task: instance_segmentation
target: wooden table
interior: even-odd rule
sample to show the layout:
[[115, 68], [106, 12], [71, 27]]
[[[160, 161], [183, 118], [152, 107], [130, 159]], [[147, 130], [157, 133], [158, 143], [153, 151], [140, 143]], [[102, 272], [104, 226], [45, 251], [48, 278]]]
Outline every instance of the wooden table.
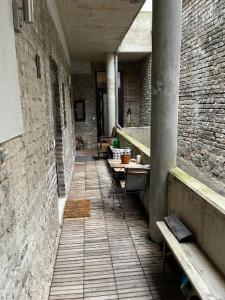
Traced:
[[130, 161], [129, 164], [122, 164], [120, 159], [108, 159], [109, 166], [114, 169], [116, 170], [114, 171], [124, 171], [125, 168], [144, 168], [149, 169], [150, 165], [145, 165], [139, 164], [136, 162]]

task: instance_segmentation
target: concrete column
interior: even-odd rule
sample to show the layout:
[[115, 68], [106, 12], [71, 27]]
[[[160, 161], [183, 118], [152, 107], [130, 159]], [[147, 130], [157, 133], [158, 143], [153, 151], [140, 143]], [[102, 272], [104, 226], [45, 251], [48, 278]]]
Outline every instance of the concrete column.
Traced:
[[116, 123], [116, 87], [115, 82], [116, 84], [115, 69], [115, 54], [109, 53], [107, 55], [106, 61], [107, 81], [108, 110], [108, 131], [109, 136], [111, 136], [112, 130]]
[[156, 221], [161, 220], [167, 215], [167, 186], [168, 170], [176, 166], [177, 142], [178, 107], [179, 95], [179, 83], [180, 61], [181, 32], [182, 14], [182, 0], [153, 0], [153, 20], [152, 43], [153, 47], [152, 52], [152, 95], [151, 124], [151, 168], [150, 193], [149, 214], [150, 218], [149, 222], [150, 226], [150, 237], [157, 242], [161, 241], [161, 237], [155, 225]]
[[119, 99], [118, 90], [118, 55], [116, 52], [115, 57], [115, 61], [114, 59], [115, 65], [114, 69], [115, 71], [115, 100], [116, 98], [115, 103], [115, 122], [117, 126], [118, 124], [119, 115], [118, 108], [119, 108], [118, 103]]

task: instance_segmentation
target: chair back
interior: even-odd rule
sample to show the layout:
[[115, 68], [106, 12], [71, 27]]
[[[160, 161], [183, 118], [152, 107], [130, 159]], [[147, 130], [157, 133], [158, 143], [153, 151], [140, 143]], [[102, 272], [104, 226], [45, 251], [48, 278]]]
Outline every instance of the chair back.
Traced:
[[116, 127], [113, 127], [111, 135], [111, 138], [115, 138], [116, 137], [117, 129]]
[[141, 191], [145, 191], [147, 186], [148, 181], [148, 177], [150, 169], [148, 168], [126, 168], [125, 171], [126, 172], [125, 179], [125, 188], [127, 192], [132, 191], [130, 192]]

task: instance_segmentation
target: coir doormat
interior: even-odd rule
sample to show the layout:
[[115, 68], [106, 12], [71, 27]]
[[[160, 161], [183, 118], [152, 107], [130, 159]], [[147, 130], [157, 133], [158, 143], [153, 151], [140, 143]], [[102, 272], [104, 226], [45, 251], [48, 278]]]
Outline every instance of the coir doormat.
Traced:
[[66, 206], [64, 212], [64, 218], [75, 218], [90, 217], [90, 200], [86, 200], [82, 199], [83, 200], [69, 200], [66, 202]]

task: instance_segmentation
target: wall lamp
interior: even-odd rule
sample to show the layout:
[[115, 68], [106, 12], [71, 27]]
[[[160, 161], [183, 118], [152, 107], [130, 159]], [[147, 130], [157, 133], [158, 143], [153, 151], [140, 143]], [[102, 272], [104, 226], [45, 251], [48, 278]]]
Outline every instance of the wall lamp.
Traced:
[[29, 24], [34, 23], [34, 17], [33, 0], [22, 0], [22, 4], [23, 5], [19, 6], [16, 0], [13, 0], [12, 4], [13, 6], [13, 15], [14, 27], [15, 31], [20, 32], [21, 32], [21, 28], [24, 22]]

